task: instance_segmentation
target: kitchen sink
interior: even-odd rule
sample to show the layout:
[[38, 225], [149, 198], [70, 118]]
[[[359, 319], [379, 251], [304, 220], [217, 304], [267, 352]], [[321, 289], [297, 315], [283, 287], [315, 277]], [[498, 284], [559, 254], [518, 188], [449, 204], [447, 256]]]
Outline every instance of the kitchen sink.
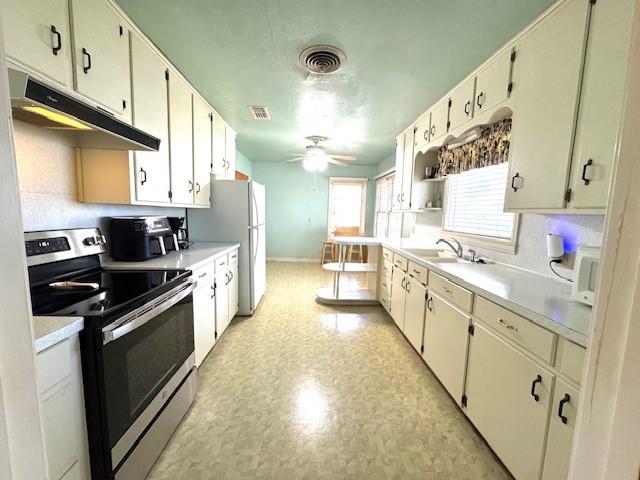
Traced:
[[443, 252], [442, 250], [438, 249], [429, 249], [427, 248], [423, 249], [415, 248], [417, 249], [409, 248], [404, 250], [409, 253], [420, 257], [427, 258], [439, 257]]

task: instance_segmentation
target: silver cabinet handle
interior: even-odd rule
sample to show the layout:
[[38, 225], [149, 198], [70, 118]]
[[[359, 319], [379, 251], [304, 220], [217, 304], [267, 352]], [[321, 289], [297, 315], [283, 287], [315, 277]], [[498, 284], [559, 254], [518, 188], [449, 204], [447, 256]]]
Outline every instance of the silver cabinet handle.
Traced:
[[197, 182], [195, 183], [196, 187], [196, 194], [199, 194], [201, 190], [201, 187], [199, 183]]
[[502, 318], [498, 317], [498, 322], [500, 325], [508, 330], [515, 332], [518, 332], [518, 328], [506, 322]]
[[190, 180], [188, 181], [189, 187], [188, 192], [191, 193], [193, 192], [193, 188], [194, 186], [192, 181]]
[[212, 300], [215, 296], [215, 287], [216, 286], [212, 285], [210, 287], [210, 297]]

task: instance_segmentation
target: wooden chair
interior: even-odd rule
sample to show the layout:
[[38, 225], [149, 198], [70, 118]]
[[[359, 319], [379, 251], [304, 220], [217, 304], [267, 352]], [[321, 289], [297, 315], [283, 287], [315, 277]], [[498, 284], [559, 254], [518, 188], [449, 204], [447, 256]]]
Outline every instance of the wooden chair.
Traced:
[[328, 262], [335, 262], [336, 253], [335, 255], [336, 245], [332, 242], [326, 240], [322, 242], [321, 261], [321, 265], [322, 265]]
[[[351, 245], [347, 248], [346, 261], [353, 264], [353, 258], [354, 252], [357, 256], [357, 260], [360, 264], [364, 261], [363, 246], [361, 245]], [[333, 232], [334, 236], [360, 236], [360, 231], [359, 227], [355, 226], [356, 227], [337, 227]]]

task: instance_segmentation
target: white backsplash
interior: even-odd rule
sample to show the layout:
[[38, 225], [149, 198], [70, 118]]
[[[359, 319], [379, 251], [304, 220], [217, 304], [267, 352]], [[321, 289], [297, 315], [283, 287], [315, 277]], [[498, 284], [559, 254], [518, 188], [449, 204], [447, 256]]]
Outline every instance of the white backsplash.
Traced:
[[153, 215], [184, 216], [185, 210], [181, 208], [120, 205], [90, 204], [78, 202], [77, 198], [75, 164], [73, 138], [64, 132], [42, 128], [15, 120], [14, 126], [15, 145], [23, 222], [25, 231], [92, 227], [99, 226], [106, 232], [105, 217], [128, 215]]
[[[604, 225], [604, 215], [594, 215], [556, 214], [552, 215], [532, 214], [521, 214], [516, 254], [511, 254], [474, 246], [479, 255], [488, 257], [496, 261], [547, 275], [553, 275], [549, 269], [546, 247], [546, 233], [555, 233], [563, 236], [567, 254], [563, 264], [558, 266], [557, 270], [565, 275], [569, 275], [573, 265], [573, 254], [577, 245], [600, 246], [602, 242], [602, 233]], [[413, 242], [431, 245], [438, 237], [451, 235], [441, 231], [442, 214], [433, 212], [415, 214], [415, 221], [409, 229], [412, 233], [410, 237]], [[463, 243], [466, 251], [469, 243]], [[412, 223], [410, 214], [407, 222]]]

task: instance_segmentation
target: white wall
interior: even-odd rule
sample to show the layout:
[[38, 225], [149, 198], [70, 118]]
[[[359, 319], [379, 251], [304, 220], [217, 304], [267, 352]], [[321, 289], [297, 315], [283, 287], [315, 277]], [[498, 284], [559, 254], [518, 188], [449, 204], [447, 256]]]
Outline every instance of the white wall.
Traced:
[[64, 132], [41, 128], [25, 122], [14, 121], [16, 157], [24, 226], [24, 231], [90, 227], [100, 226], [105, 229], [104, 217], [126, 215], [143, 215], [147, 214], [160, 215], [183, 216], [185, 209], [135, 206], [89, 204], [77, 202], [74, 148], [72, 141]]
[[[499, 262], [508, 264], [547, 275], [553, 275], [549, 269], [546, 248], [546, 233], [553, 233], [561, 234], [565, 240], [565, 248], [568, 253], [566, 261], [567, 268], [572, 268], [573, 258], [572, 253], [578, 245], [600, 246], [602, 242], [602, 234], [604, 223], [604, 215], [557, 215], [521, 214], [517, 250], [515, 254], [511, 254], [474, 246], [480, 255], [486, 256]], [[414, 236], [425, 241], [432, 241], [434, 236], [449, 236], [441, 231], [442, 214], [426, 212], [416, 215]], [[563, 266], [557, 269], [563, 274]], [[470, 244], [464, 243], [465, 249]]]

